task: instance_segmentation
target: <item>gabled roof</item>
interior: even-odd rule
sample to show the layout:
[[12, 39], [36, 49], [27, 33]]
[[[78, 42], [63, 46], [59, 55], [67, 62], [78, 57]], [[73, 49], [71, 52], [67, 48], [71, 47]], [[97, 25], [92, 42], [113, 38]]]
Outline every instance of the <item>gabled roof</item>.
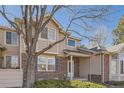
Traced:
[[115, 45], [108, 48], [106, 48], [108, 52], [115, 53], [121, 52], [119, 51], [124, 48], [124, 43], [120, 43], [122, 44]]

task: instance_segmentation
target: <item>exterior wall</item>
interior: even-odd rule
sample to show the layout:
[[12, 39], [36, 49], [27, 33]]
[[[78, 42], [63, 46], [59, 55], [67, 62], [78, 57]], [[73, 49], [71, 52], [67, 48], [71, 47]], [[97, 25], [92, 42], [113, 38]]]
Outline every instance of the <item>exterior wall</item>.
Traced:
[[[111, 68], [112, 62], [111, 64], [112, 60], [112, 53], [110, 56], [110, 64], [109, 68], [110, 66], [109, 73], [109, 81], [124, 81], [124, 74], [120, 74], [120, 59], [118, 59], [117, 64], [117, 73], [113, 74], [111, 71], [112, 69], [111, 70], [112, 66]], [[119, 53], [124, 53], [124, 48], [118, 53], [118, 55], [119, 57]]]
[[88, 78], [89, 70], [90, 62], [89, 58], [80, 58], [79, 67], [79, 76], [83, 78]]
[[88, 76], [88, 80], [96, 82], [102, 82], [101, 68], [101, 57], [102, 59], [101, 55], [92, 55], [90, 59], [91, 60], [90, 65], [90, 74]]
[[4, 31], [2, 30], [0, 30], [0, 44], [4, 44]]
[[101, 75], [101, 66], [100, 59], [100, 55], [94, 55], [92, 56], [91, 57], [91, 63], [90, 68], [91, 70], [91, 74], [100, 75]]
[[107, 82], [109, 81], [109, 56], [110, 55], [106, 54], [104, 56], [104, 81]]
[[22, 69], [0, 69], [0, 87], [4, 87], [2, 88], [9, 87], [22, 87], [23, 79], [23, 74]]
[[[59, 54], [63, 54], [63, 50], [67, 48], [67, 39], [63, 40], [65, 41], [59, 43]], [[64, 35], [60, 33], [59, 35], [59, 39], [65, 38], [64, 37]]]
[[[40, 50], [46, 47], [50, 44], [56, 42], [54, 41], [53, 41], [46, 39], [42, 39], [39, 34], [39, 39], [37, 45], [37, 50]], [[58, 41], [59, 40], [59, 36], [58, 33], [59, 35], [59, 30], [58, 26], [53, 22], [55, 21], [50, 21], [48, 25], [47, 24], [48, 30], [50, 28], [51, 29], [55, 29], [56, 31], [56, 41]], [[53, 46], [51, 49], [50, 49], [47, 51], [46, 52], [56, 53], [57, 55], [58, 51], [58, 45]]]
[[5, 37], [6, 39], [5, 35], [5, 31], [7, 30], [0, 30], [0, 44], [1, 44], [6, 47], [6, 51], [2, 52], [3, 57], [4, 56], [9, 55], [15, 55], [19, 56], [20, 54], [20, 49], [19, 44], [17, 45], [10, 45], [6, 44], [6, 42]]
[[102, 76], [100, 75], [90, 74], [92, 75], [88, 75], [88, 79], [89, 81], [93, 81], [96, 82], [101, 83], [102, 79]]
[[67, 58], [63, 57], [56, 57], [56, 70], [54, 71], [49, 72], [51, 71], [38, 71], [37, 74], [39, 80], [46, 79], [66, 79], [67, 75]]
[[[67, 39], [65, 39], [65, 40], [54, 46], [50, 49], [45, 52], [45, 53], [54, 54], [63, 54], [63, 50], [68, 48], [71, 49], [69, 48], [73, 49], [77, 47], [68, 47], [67, 44]], [[48, 29], [55, 29], [56, 31], [56, 41], [63, 39], [64, 38], [64, 34], [60, 32], [60, 27], [59, 29], [58, 24], [57, 26], [55, 22], [51, 20], [48, 25], [47, 24]], [[37, 44], [37, 51], [40, 50], [41, 50], [46, 47], [50, 44], [55, 42], [55, 41], [41, 38], [41, 34], [40, 33], [39, 38]], [[21, 47], [22, 51], [20, 52], [24, 53], [25, 51], [25, 47], [22, 37], [21, 39]], [[78, 44], [80, 41], [76, 39], [72, 39], [75, 40]]]
[[79, 57], [74, 57], [74, 77], [79, 77]]

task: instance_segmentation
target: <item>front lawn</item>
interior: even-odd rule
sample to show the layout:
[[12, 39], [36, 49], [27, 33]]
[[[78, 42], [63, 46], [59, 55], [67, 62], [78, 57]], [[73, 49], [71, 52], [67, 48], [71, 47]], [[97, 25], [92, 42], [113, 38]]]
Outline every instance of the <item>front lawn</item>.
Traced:
[[40, 80], [42, 81], [37, 81], [34, 85], [35, 88], [104, 88], [107, 87], [101, 84], [90, 82], [83, 81], [77, 80]]

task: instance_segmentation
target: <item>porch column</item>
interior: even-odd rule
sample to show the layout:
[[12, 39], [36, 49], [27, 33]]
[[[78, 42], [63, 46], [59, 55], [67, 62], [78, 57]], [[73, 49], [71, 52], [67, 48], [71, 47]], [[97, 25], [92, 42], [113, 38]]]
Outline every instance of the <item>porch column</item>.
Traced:
[[71, 71], [70, 80], [74, 79], [73, 78], [73, 56], [71, 54], [70, 58], [71, 64]]

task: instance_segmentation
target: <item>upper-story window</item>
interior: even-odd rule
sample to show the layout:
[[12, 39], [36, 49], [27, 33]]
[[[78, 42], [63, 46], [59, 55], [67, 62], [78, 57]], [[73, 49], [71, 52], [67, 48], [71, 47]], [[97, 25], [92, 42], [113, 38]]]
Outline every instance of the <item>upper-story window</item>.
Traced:
[[43, 32], [41, 34], [41, 38], [46, 39], [52, 40], [56, 40], [56, 30], [55, 29], [51, 29], [45, 28]]
[[18, 43], [18, 37], [16, 32], [6, 32], [6, 44], [8, 44], [17, 45]]
[[48, 28], [45, 28], [41, 34], [41, 38], [48, 39]]
[[76, 46], [76, 44], [75, 40], [69, 39], [68, 40], [68, 46]]

